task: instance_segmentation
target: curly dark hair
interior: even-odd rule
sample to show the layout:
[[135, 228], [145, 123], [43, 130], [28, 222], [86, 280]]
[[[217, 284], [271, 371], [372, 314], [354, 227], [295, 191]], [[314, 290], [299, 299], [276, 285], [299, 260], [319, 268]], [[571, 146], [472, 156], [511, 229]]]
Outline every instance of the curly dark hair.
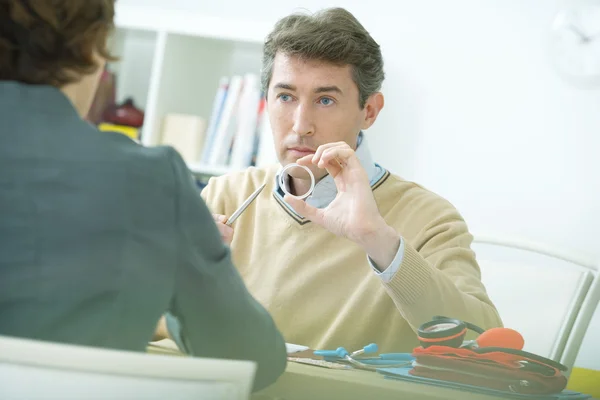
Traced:
[[0, 0], [0, 81], [12, 80], [30, 84], [47, 84], [59, 87], [78, 81], [80, 77], [94, 72], [98, 68], [95, 53], [110, 61], [116, 60], [107, 50], [107, 38], [114, 28], [114, 8], [115, 0]]

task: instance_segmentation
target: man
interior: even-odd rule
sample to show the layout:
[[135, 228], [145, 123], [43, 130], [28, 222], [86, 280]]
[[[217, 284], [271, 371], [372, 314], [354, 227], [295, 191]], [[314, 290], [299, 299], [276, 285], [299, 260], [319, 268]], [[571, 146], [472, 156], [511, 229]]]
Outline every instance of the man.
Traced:
[[187, 350], [196, 356], [251, 360], [257, 364], [254, 390], [274, 383], [286, 366], [285, 342], [269, 314], [249, 293], [231, 261], [229, 248], [223, 244], [210, 212], [200, 198], [182, 158], [171, 148], [144, 148], [121, 134], [100, 132], [82, 119], [88, 112], [106, 59], [112, 59], [106, 48], [106, 40], [113, 28], [114, 0], [0, 1], [0, 118], [3, 127], [0, 136], [0, 335], [124, 350], [145, 352], [159, 317], [168, 309], [182, 321]]
[[[322, 11], [312, 16], [291, 15], [279, 21], [267, 39], [264, 48], [262, 83], [267, 97], [268, 111], [280, 165], [263, 169], [250, 168], [246, 171], [212, 179], [202, 193], [216, 220], [224, 240], [230, 243], [234, 261], [251, 292], [270, 311], [287, 342], [307, 345], [314, 349], [360, 348], [372, 341], [383, 351], [409, 351], [419, 344], [415, 332], [421, 324], [438, 315], [462, 319], [488, 329], [502, 323], [480, 280], [480, 271], [470, 246], [472, 238], [462, 217], [450, 203], [418, 185], [391, 174], [372, 160], [363, 131], [372, 126], [385, 103], [380, 89], [384, 78], [382, 57], [379, 46], [357, 20], [346, 10], [337, 8]], [[286, 195], [279, 182], [280, 168], [294, 162], [309, 167], [318, 182], [312, 195], [305, 201]], [[310, 189], [310, 181], [306, 173], [297, 168], [283, 178], [285, 190], [300, 197]], [[263, 182], [268, 185], [232, 228], [222, 223]], [[169, 327], [177, 340], [176, 324], [170, 319]]]

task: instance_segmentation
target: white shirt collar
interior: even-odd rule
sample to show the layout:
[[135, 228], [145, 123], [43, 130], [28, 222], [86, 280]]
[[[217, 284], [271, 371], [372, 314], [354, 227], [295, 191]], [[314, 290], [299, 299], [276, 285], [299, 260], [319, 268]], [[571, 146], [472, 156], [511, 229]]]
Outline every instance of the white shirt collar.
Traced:
[[[335, 198], [337, 194], [337, 189], [333, 177], [327, 175], [316, 183], [313, 194], [306, 199], [307, 204], [319, 208], [327, 207]], [[377, 182], [386, 171], [373, 161], [367, 142], [366, 138], [361, 131], [358, 138], [358, 142], [356, 154], [361, 164], [367, 173], [370, 181], [371, 185]], [[279, 176], [282, 168], [281, 166], [275, 178], [276, 180], [274, 190], [276, 194], [283, 198], [284, 192], [280, 189], [279, 182]], [[289, 192], [289, 176], [285, 176], [284, 181], [285, 187]]]

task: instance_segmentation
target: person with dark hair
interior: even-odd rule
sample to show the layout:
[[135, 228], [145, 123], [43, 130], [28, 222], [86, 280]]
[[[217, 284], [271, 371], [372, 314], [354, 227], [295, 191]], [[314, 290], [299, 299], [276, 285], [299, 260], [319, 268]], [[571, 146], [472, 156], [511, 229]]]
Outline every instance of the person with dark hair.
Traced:
[[119, 133], [101, 132], [83, 119], [88, 111], [105, 61], [114, 59], [105, 46], [107, 38], [113, 28], [114, 0], [0, 0], [0, 335], [142, 352], [152, 338], [160, 316], [167, 311], [178, 318], [186, 338], [185, 349], [194, 356], [251, 360], [257, 363], [255, 391], [275, 381], [286, 367], [285, 342], [268, 312], [251, 296], [231, 260], [229, 248], [222, 242], [216, 225], [180, 155], [170, 147], [145, 148]]
[[[375, 162], [369, 150], [365, 131], [373, 125], [385, 103], [381, 90], [384, 79], [384, 65], [380, 46], [352, 14], [343, 8], [329, 8], [313, 14], [295, 13], [278, 21], [264, 43], [262, 83], [279, 163], [271, 167], [254, 168], [211, 179], [202, 194], [212, 212], [225, 242], [230, 243], [234, 261], [250, 290], [272, 314], [286, 341], [320, 349], [338, 348], [359, 349], [374, 341], [382, 352], [409, 352], [419, 344], [416, 333], [419, 326], [437, 315], [469, 321], [485, 329], [500, 326], [502, 322], [482, 283], [479, 267], [471, 247], [472, 237], [462, 216], [448, 201], [418, 185], [391, 173]], [[267, 185], [252, 207], [237, 220], [235, 230], [223, 223], [241, 201], [263, 183]], [[179, 343], [186, 333], [179, 333], [176, 318], [166, 315], [167, 329]], [[316, 182], [314, 187], [306, 171], [297, 167], [285, 170], [294, 163], [309, 168]], [[309, 198], [301, 199], [312, 187]]]

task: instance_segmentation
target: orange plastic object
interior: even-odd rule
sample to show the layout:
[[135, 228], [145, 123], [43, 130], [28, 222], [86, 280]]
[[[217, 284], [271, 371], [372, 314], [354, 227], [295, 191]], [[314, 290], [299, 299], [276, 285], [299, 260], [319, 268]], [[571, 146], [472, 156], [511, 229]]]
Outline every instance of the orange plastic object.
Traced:
[[509, 348], [518, 350], [522, 350], [524, 345], [524, 338], [520, 333], [512, 329], [498, 327], [500, 328], [491, 328], [480, 335], [476, 340], [479, 347], [498, 347]]

